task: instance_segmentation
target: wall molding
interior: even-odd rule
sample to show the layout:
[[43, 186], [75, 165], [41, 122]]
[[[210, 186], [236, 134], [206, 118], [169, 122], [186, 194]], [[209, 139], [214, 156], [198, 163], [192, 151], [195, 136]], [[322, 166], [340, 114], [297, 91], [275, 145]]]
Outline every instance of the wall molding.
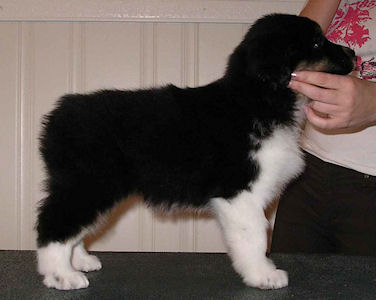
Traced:
[[136, 22], [189, 22], [212, 23], [250, 23], [254, 21], [254, 16], [258, 16], [275, 11], [275, 12], [298, 13], [304, 4], [305, 0], [192, 0], [100, 0], [30, 0], [26, 1], [22, 0], [0, 0], [0, 21], [113, 21]]

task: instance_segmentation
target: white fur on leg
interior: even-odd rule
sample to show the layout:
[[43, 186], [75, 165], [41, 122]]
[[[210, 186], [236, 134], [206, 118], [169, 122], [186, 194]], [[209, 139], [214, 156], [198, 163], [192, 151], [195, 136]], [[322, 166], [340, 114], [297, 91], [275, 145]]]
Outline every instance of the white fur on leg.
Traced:
[[73, 268], [79, 271], [83, 271], [86, 272], [99, 270], [103, 267], [100, 261], [96, 256], [88, 254], [84, 247], [82, 240], [79, 244], [78, 244], [73, 248], [72, 263]]
[[266, 229], [268, 224], [264, 214], [262, 204], [252, 199], [252, 194], [248, 192], [242, 192], [235, 198], [229, 201], [218, 198], [211, 201], [218, 220], [222, 228], [227, 245], [229, 249], [229, 255], [232, 259], [233, 265], [235, 269], [241, 276], [247, 285], [264, 289], [274, 289], [284, 287], [288, 285], [288, 277], [286, 272], [281, 270], [277, 270], [272, 261], [266, 257], [267, 239]]
[[38, 265], [38, 270], [41, 275], [44, 275], [43, 283], [48, 287], [64, 290], [79, 289], [88, 287], [89, 282], [84, 274], [73, 269], [70, 262], [74, 243], [69, 242], [65, 243], [55, 242], [50, 242], [47, 246], [39, 248], [37, 251]]

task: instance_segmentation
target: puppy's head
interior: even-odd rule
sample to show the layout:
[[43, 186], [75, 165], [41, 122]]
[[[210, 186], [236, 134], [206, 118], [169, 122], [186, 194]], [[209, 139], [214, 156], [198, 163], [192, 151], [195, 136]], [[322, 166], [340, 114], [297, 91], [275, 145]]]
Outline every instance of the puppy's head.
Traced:
[[250, 29], [241, 43], [230, 57], [227, 73], [234, 76], [268, 85], [272, 88], [277, 88], [283, 86], [287, 86], [292, 72], [296, 70], [311, 70], [345, 75], [353, 71], [355, 54], [351, 49], [334, 44], [328, 41], [323, 34], [318, 24], [307, 18], [292, 15], [276, 14], [272, 15], [268, 15], [258, 20]]

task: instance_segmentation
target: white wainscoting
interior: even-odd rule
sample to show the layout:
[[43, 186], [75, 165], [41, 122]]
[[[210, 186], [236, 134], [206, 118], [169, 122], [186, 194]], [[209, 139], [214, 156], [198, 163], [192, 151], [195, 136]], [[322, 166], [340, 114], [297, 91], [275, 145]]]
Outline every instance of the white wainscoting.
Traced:
[[[135, 88], [166, 84], [171, 82], [179, 86], [195, 86], [207, 83], [221, 76], [225, 68], [227, 57], [238, 43], [249, 26], [244, 20], [253, 20], [268, 12], [298, 12], [305, 1], [190, 1], [190, 6], [200, 7], [200, 11], [190, 11], [187, 6], [176, 8], [176, 14], [171, 13], [173, 1], [141, 1], [83, 1], [12, 0], [0, 2], [0, 118], [0, 249], [35, 249], [35, 236], [34, 225], [38, 201], [45, 196], [42, 191], [43, 169], [38, 152], [38, 138], [41, 116], [49, 111], [58, 97], [67, 92], [84, 92], [105, 88]], [[179, 251], [220, 252], [225, 251], [217, 225], [209, 214], [185, 213], [168, 215], [148, 210], [139, 199], [131, 199], [114, 212], [109, 222], [102, 231], [87, 240], [91, 250], [126, 251]], [[232, 12], [230, 2], [236, 7], [247, 7], [246, 15]], [[168, 4], [171, 9], [163, 14], [163, 6]], [[98, 2], [109, 3], [97, 8]], [[53, 9], [52, 2], [61, 4]], [[124, 7], [128, 7], [130, 12], [126, 14]], [[116, 7], [122, 13], [116, 14]], [[80, 11], [84, 2], [84, 12]]]

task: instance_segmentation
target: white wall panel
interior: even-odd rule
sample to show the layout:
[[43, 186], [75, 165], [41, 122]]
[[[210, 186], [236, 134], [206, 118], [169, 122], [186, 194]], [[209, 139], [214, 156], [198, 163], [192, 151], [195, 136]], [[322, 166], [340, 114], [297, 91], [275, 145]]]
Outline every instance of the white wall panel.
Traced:
[[21, 120], [22, 126], [21, 131], [22, 141], [22, 208], [20, 213], [21, 219], [21, 248], [30, 249], [35, 247], [35, 234], [33, 230], [35, 219], [35, 213], [38, 201], [45, 196], [42, 190], [43, 171], [38, 151], [38, 139], [42, 115], [50, 111], [56, 99], [70, 90], [71, 60], [69, 38], [71, 25], [66, 23], [23, 23], [22, 28], [22, 93]]
[[199, 57], [198, 61], [199, 75], [199, 84], [205, 84], [217, 79], [223, 74], [226, 68], [228, 57], [241, 40], [243, 36], [243, 26], [240, 24], [229, 24], [220, 26], [217, 24], [200, 24], [199, 29]]
[[[205, 7], [216, 12], [210, 16], [206, 12], [194, 10], [187, 12], [187, 18], [181, 18], [182, 23], [150, 23], [144, 18], [139, 22], [99, 22], [103, 20], [119, 20], [115, 15], [98, 14], [95, 18], [96, 22], [51, 22], [59, 19], [55, 13], [66, 13], [68, 6], [59, 12], [53, 11], [49, 1], [37, 0], [39, 4], [46, 4], [47, 10], [38, 15], [47, 22], [21, 22], [28, 19], [37, 20], [35, 9], [27, 18], [27, 10], [18, 13], [16, 7], [23, 7], [18, 0], [3, 1], [0, 13], [0, 20], [17, 22], [0, 22], [0, 200], [2, 207], [0, 211], [0, 249], [34, 249], [36, 236], [33, 228], [35, 223], [37, 203], [44, 195], [42, 190], [43, 168], [38, 152], [38, 139], [41, 116], [50, 110], [58, 97], [69, 92], [85, 92], [105, 88], [140, 88], [171, 83], [181, 86], [194, 86], [206, 84], [222, 76], [226, 66], [228, 56], [241, 39], [249, 25], [238, 19], [234, 24], [228, 23], [230, 19], [223, 20], [227, 9], [219, 12], [225, 1], [198, 1], [197, 7]], [[92, 250], [121, 251], [187, 251], [220, 252], [225, 251], [218, 226], [209, 213], [186, 212], [169, 214], [148, 210], [139, 198], [133, 197], [118, 207], [109, 218], [109, 222], [95, 235], [87, 238], [86, 242]], [[265, 11], [271, 10], [270, 4], [279, 1], [254, 1], [254, 12], [249, 14], [249, 20], [254, 20]], [[276, 10], [296, 12], [302, 1], [281, 1]], [[87, 21], [98, 2], [83, 1], [89, 6], [94, 3], [80, 21]], [[165, 14], [163, 21], [176, 20], [183, 11], [179, 8], [174, 18]], [[188, 20], [200, 20], [218, 23], [186, 23]], [[233, 1], [235, 7], [242, 7], [246, 1]], [[173, 1], [162, 2], [171, 9]], [[134, 1], [132, 5], [135, 10], [139, 2]], [[4, 11], [12, 12], [7, 19]], [[46, 17], [51, 9], [51, 18]], [[119, 1], [108, 1], [114, 5]], [[231, 18], [237, 15], [232, 13]]]
[[92, 90], [104, 88], [134, 88], [139, 87], [140, 81], [140, 24], [106, 23], [95, 22], [93, 23], [86, 23], [83, 36], [85, 45], [84, 56], [85, 77], [86, 81], [84, 85], [86, 90]]
[[20, 138], [18, 131], [21, 126], [20, 121], [20, 74], [19, 70], [20, 64], [19, 34], [20, 26], [14, 23], [0, 25], [0, 51], [2, 58], [0, 61], [0, 152], [0, 201], [1, 205], [0, 216], [0, 246], [4, 249], [15, 249], [19, 247], [19, 234], [20, 190], [18, 189], [20, 178]]

